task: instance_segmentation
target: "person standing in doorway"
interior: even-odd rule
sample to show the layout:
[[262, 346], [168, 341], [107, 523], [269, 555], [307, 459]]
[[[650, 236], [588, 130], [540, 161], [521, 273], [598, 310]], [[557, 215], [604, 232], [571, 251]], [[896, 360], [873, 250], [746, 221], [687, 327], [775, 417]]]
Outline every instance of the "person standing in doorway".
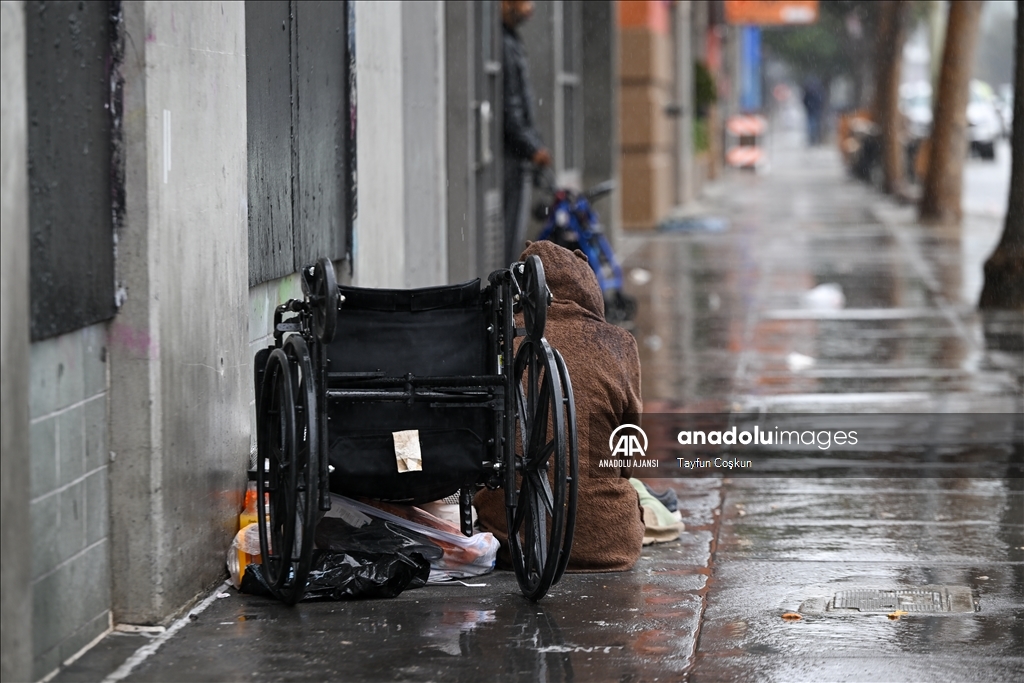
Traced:
[[501, 4], [503, 28], [503, 106], [504, 192], [505, 264], [513, 262], [524, 248], [530, 165], [547, 168], [552, 162], [550, 153], [543, 143], [534, 123], [533, 98], [529, 82], [526, 51], [516, 29], [532, 15], [534, 2], [527, 0], [503, 0]]

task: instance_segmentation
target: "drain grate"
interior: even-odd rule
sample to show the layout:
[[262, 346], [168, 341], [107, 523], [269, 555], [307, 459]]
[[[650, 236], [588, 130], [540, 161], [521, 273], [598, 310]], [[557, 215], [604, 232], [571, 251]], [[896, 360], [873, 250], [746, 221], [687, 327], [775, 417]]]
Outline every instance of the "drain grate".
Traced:
[[912, 590], [849, 590], [836, 593], [832, 602], [833, 609], [854, 609], [864, 612], [889, 612], [897, 609], [909, 612], [950, 612], [949, 606], [941, 591], [933, 590], [910, 589]]
[[801, 604], [799, 612], [811, 614], [874, 614], [901, 611], [912, 614], [963, 614], [975, 612], [977, 608], [970, 587], [962, 586], [928, 585], [895, 589], [852, 589], [835, 592], [831, 599], [823, 598], [812, 598]]

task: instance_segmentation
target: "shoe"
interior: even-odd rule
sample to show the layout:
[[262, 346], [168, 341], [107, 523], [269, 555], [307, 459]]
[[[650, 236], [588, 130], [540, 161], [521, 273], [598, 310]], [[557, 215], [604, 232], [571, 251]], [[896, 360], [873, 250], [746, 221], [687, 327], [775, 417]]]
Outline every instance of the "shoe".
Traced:
[[676, 512], [678, 509], [678, 498], [674, 489], [670, 488], [660, 494], [656, 492], [648, 485], [644, 481], [644, 486], [650, 494], [660, 502], [671, 512]]
[[685, 529], [685, 525], [656, 498], [648, 492], [646, 485], [638, 479], [630, 478], [630, 483], [637, 491], [642, 508], [645, 528], [642, 544], [646, 546], [654, 543], [662, 543], [676, 540]]

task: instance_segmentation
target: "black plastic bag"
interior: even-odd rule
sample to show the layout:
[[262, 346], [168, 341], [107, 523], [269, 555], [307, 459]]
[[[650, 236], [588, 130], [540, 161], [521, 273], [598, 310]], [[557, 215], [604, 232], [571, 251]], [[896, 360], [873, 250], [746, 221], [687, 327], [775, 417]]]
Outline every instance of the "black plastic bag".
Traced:
[[[367, 598], [393, 598], [408, 588], [425, 585], [429, 575], [430, 562], [418, 553], [389, 552], [385, 553], [348, 552], [329, 550], [314, 550], [311, 569], [302, 601], [319, 601]], [[251, 564], [246, 567], [240, 586], [240, 592], [269, 597], [276, 597], [267, 582], [260, 564]]]
[[[340, 600], [363, 598], [392, 598], [405, 590], [425, 585], [429, 576], [431, 561], [440, 560], [444, 551], [425, 536], [382, 519], [372, 519], [358, 528], [340, 518], [324, 517], [317, 526], [315, 539], [318, 550], [313, 551], [312, 565], [302, 601]], [[272, 597], [276, 597], [267, 582], [260, 565], [247, 565], [240, 587], [241, 592]]]
[[382, 519], [374, 518], [362, 526], [356, 527], [338, 517], [324, 517], [316, 527], [315, 542], [318, 548], [344, 552], [361, 553], [369, 555], [387, 553], [418, 554], [429, 562], [439, 560], [443, 557], [443, 550], [429, 538], [412, 530]]

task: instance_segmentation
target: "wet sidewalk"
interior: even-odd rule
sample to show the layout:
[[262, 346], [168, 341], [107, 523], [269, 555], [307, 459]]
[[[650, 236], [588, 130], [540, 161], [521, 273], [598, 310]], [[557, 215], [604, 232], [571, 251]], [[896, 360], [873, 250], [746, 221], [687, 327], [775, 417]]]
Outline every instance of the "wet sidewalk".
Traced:
[[[290, 606], [220, 588], [163, 632], [114, 633], [53, 679], [57, 681], [393, 680], [654, 681], [830, 681], [1021, 680], [1024, 673], [1024, 492], [1020, 477], [857, 479], [811, 475], [791, 478], [683, 478], [650, 480], [655, 488], [676, 487], [687, 530], [679, 541], [648, 548], [633, 572], [567, 576], [537, 605], [522, 599], [512, 573], [498, 572], [461, 585], [424, 587], [391, 600]], [[641, 352], [647, 413], [1021, 413], [1024, 321], [1018, 314], [981, 318], [971, 303], [980, 284], [980, 260], [998, 235], [991, 223], [961, 236], [928, 232], [913, 224], [912, 214], [845, 178], [834, 150], [777, 146], [770, 175], [735, 174], [713, 187], [707, 199], [711, 229], [628, 237], [619, 247], [641, 311], [634, 330]], [[845, 590], [931, 590], [935, 586], [969, 589], [974, 611], [943, 614], [828, 611], [821, 607]]]
[[[773, 418], [811, 413], [909, 415], [894, 419], [943, 425], [942, 413], [983, 413], [1021, 416], [1024, 326], [1021, 314], [979, 315], [974, 306], [981, 284], [981, 264], [998, 237], [1001, 219], [968, 216], [962, 232], [935, 231], [915, 225], [913, 208], [893, 205], [869, 188], [847, 180], [832, 149], [781, 148], [770, 176], [740, 175], [717, 189], [717, 218], [725, 218], [727, 230], [715, 231], [721, 221], [689, 221], [690, 231], [628, 242], [634, 285], [642, 300], [637, 330], [644, 371], [645, 412], [707, 413], [722, 410]], [[836, 476], [833, 460], [827, 475], [804, 472], [790, 478], [736, 477], [724, 480], [709, 583], [694, 660], [686, 673], [690, 681], [1010, 681], [1024, 678], [1024, 493], [1019, 466], [1024, 455], [1018, 430], [1006, 477], [980, 470], [972, 478], [914, 477], [871, 479]], [[900, 598], [899, 607], [870, 611], [828, 609], [852, 591], [906, 591], [904, 598], [930, 599], [946, 586], [969, 591], [974, 609], [962, 613], [916, 611]], [[875, 457], [895, 460], [907, 456], [895, 449]]]

